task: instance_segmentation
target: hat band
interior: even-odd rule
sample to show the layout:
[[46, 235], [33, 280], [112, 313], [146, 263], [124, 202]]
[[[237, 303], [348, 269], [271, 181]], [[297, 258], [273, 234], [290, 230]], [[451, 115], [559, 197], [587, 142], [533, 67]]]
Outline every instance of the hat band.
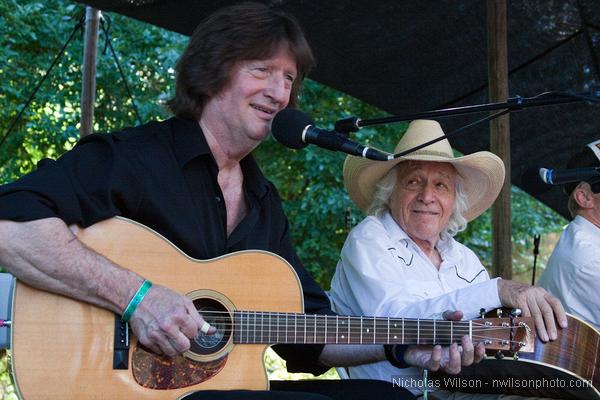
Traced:
[[450, 154], [450, 156], [447, 152], [428, 150], [417, 150], [417, 151], [410, 153], [406, 156], [420, 155], [427, 156], [435, 156], [447, 158], [454, 159], [454, 156]]

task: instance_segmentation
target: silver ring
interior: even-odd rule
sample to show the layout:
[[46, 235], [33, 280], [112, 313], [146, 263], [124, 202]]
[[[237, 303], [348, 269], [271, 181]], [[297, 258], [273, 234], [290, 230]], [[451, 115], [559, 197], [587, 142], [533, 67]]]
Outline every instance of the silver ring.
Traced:
[[204, 323], [200, 329], [200, 331], [204, 333], [205, 334], [207, 334], [211, 326], [208, 322], [204, 321]]

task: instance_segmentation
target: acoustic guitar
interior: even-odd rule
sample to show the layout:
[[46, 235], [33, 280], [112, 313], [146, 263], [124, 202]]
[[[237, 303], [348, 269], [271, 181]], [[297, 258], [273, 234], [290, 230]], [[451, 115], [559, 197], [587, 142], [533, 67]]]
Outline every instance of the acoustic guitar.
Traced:
[[[497, 318], [458, 322], [393, 318], [311, 315], [303, 314], [303, 296], [298, 277], [292, 267], [282, 258], [264, 251], [245, 251], [205, 261], [190, 258], [157, 233], [142, 225], [122, 218], [113, 218], [84, 229], [72, 228], [78, 238], [88, 246], [118, 264], [135, 271], [155, 283], [166, 286], [190, 297], [198, 310], [218, 331], [212, 335], [199, 334], [192, 342], [191, 349], [182, 356], [170, 358], [153, 354], [137, 342], [119, 316], [100, 308], [59, 295], [36, 289], [17, 281], [12, 302], [13, 319], [11, 328], [12, 372], [17, 395], [25, 399], [180, 399], [192, 392], [210, 389], [268, 389], [268, 381], [263, 362], [264, 353], [269, 344], [283, 343], [382, 344], [386, 343], [423, 344], [450, 344], [467, 333], [474, 341], [483, 341], [488, 349], [512, 352], [532, 352], [535, 336], [530, 328], [532, 321], [526, 318]], [[597, 370], [592, 378], [597, 381]]]

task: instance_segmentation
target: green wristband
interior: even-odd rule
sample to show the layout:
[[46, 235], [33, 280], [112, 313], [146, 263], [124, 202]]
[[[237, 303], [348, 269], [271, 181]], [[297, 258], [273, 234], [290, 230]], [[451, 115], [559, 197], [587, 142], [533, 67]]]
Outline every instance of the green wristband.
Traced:
[[124, 322], [128, 322], [132, 316], [136, 309], [143, 299], [152, 285], [152, 282], [148, 280], [145, 280], [130, 301], [122, 315], [121, 320]]

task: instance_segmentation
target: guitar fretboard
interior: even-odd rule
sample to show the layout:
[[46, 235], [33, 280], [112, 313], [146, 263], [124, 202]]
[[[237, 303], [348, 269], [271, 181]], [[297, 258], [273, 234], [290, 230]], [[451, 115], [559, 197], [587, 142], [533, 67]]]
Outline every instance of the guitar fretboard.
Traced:
[[458, 341], [465, 335], [472, 337], [472, 321], [461, 321], [429, 320], [377, 317], [365, 317], [309, 314], [262, 312], [256, 311], [235, 311], [234, 316], [233, 337], [234, 343], [243, 344], [272, 344], [276, 343], [305, 344], [448, 344]]

